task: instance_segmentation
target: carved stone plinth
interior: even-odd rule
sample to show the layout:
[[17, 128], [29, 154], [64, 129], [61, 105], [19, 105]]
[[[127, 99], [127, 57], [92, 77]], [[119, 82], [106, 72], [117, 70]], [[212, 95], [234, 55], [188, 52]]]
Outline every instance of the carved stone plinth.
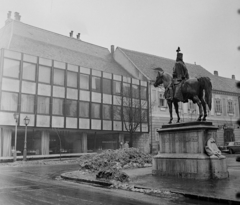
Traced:
[[223, 156], [218, 157], [214, 156], [210, 157], [206, 154], [205, 149], [206, 143], [212, 136], [216, 141], [217, 127], [213, 126], [211, 122], [190, 122], [188, 123], [182, 123], [170, 125], [166, 125], [162, 126], [162, 128], [158, 130], [160, 143], [160, 151], [157, 155], [153, 157], [153, 166], [152, 173], [157, 175], [172, 176], [180, 177], [185, 178], [204, 179], [223, 178], [228, 178], [228, 173], [227, 169], [226, 158]]

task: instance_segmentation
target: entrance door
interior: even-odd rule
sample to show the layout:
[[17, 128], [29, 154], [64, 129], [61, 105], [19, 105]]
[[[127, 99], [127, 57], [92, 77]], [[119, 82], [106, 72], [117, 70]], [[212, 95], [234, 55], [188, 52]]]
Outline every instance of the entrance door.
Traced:
[[234, 131], [233, 128], [228, 128], [224, 129], [224, 144], [226, 144], [228, 142], [235, 141]]

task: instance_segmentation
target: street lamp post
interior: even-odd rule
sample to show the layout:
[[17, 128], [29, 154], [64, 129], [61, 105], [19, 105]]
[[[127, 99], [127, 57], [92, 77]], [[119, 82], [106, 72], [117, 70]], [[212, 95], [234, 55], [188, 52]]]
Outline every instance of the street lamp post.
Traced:
[[24, 146], [23, 157], [23, 161], [26, 161], [27, 159], [27, 125], [29, 124], [30, 120], [27, 116], [24, 118], [25, 128], [25, 133]]
[[15, 126], [15, 141], [14, 148], [13, 159], [14, 163], [17, 159], [17, 127], [19, 115], [18, 113], [14, 113], [13, 115], [16, 123]]

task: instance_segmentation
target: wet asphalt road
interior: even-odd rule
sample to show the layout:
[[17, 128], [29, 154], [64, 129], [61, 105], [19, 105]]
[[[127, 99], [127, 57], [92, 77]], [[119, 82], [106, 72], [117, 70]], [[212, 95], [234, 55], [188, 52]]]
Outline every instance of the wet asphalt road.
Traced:
[[190, 204], [201, 204], [208, 205], [217, 204], [204, 201], [199, 201], [183, 197], [178, 195], [157, 197], [144, 194], [120, 190], [111, 189], [76, 183], [59, 180], [56, 180], [61, 173], [79, 169], [77, 164], [68, 165], [58, 165], [38, 166], [40, 165], [23, 167], [0, 167], [0, 205], [17, 205], [50, 204], [54, 205], [59, 204], [74, 205], [78, 204], [85, 205], [111, 204], [118, 205], [130, 205], [157, 204], [161, 205]]

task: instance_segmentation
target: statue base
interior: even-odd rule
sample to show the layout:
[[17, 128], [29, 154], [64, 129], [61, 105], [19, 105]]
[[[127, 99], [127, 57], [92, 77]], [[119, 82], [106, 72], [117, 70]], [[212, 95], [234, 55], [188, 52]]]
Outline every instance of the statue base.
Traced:
[[167, 125], [162, 126], [162, 128], [158, 130], [160, 143], [160, 151], [157, 155], [153, 157], [153, 163], [152, 174], [157, 175], [168, 176], [172, 176], [184, 178], [203, 179], [221, 179], [228, 178], [229, 174], [227, 168], [226, 160], [225, 156], [221, 155], [218, 157], [214, 155], [208, 156], [205, 151], [205, 147], [207, 143], [208, 139], [212, 138], [216, 140], [217, 128], [216, 126], [213, 126], [211, 122], [190, 122], [188, 123], [183, 123]]

